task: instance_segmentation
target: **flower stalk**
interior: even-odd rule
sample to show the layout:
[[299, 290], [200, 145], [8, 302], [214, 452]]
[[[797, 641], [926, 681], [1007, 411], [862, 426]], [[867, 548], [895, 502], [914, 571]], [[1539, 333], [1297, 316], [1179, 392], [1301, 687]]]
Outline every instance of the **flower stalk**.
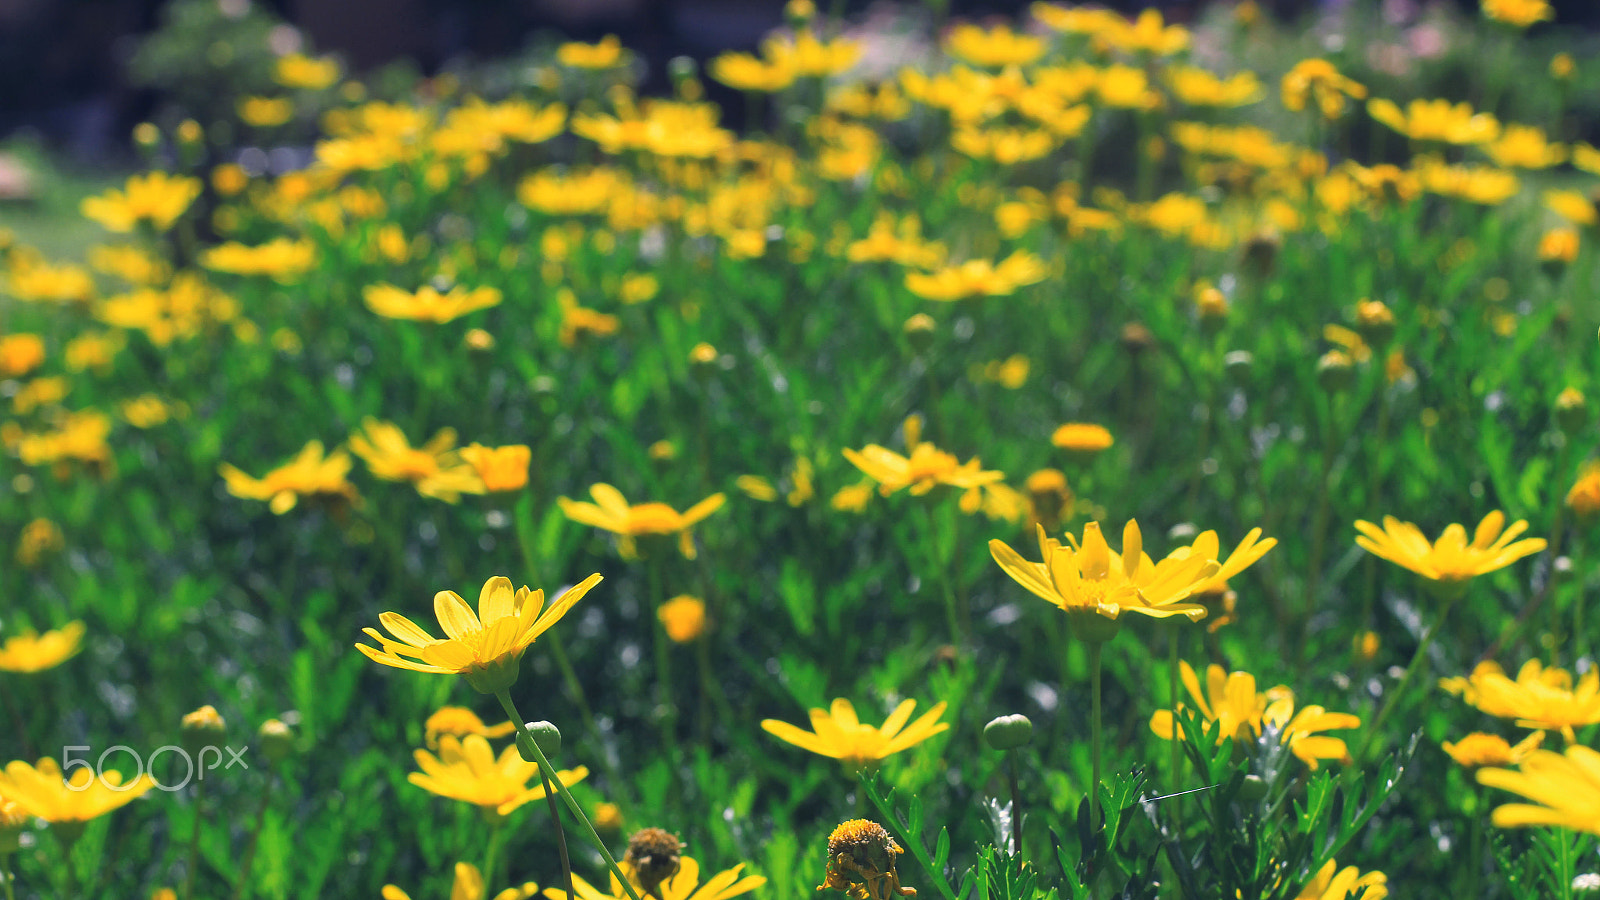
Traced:
[[[558, 777], [554, 777], [555, 771], [529, 730], [506, 690], [500, 690], [495, 695], [512, 723], [516, 723], [519, 736], [519, 747], [525, 745], [532, 749], [547, 787], [553, 787], [574, 816], [585, 828], [588, 840], [599, 852], [606, 863], [610, 873], [618, 879], [630, 900], [642, 900], [625, 874], [620, 868], [577, 801]], [[569, 886], [568, 898], [573, 896]]]

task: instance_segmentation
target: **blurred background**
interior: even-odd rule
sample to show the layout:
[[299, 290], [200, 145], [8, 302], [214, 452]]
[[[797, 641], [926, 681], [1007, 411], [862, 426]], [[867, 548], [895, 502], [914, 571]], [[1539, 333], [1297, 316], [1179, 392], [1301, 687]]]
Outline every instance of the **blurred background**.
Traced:
[[[684, 55], [702, 61], [725, 50], [754, 48], [764, 33], [782, 24], [781, 0], [0, 0], [0, 140], [20, 132], [79, 162], [115, 161], [127, 157], [131, 125], [157, 115], [172, 93], [236, 96], [232, 82], [251, 77], [253, 45], [261, 41], [278, 54], [304, 49], [337, 54], [351, 70], [367, 78], [383, 71], [420, 77], [489, 60], [512, 60], [562, 40], [595, 40], [614, 33], [639, 56], [643, 90], [665, 89], [667, 59]], [[920, 5], [855, 0], [822, 0], [819, 4], [869, 26], [917, 14]], [[1319, 15], [1346, 4], [1347, 0], [1268, 0], [1260, 4], [1282, 20]], [[969, 18], [1020, 12], [1027, 0], [953, 0], [951, 14]], [[1600, 19], [1600, 4], [1589, 0], [1557, 0], [1558, 23], [1591, 25]], [[1172, 21], [1191, 22], [1203, 4], [1195, 2], [1145, 3], [1123, 0], [1106, 4], [1131, 12], [1154, 5]], [[1425, 14], [1427, 5], [1409, 0], [1382, 2], [1384, 18], [1401, 19]], [[1476, 0], [1440, 0], [1472, 13]], [[204, 106], [191, 95], [185, 106]]]

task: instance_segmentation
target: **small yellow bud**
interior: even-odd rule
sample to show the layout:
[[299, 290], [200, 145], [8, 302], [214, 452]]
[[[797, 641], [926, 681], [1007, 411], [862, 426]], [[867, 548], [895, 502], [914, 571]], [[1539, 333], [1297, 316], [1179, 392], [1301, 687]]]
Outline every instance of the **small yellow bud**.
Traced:
[[1317, 364], [1317, 377], [1324, 390], [1331, 392], [1339, 392], [1347, 389], [1353, 384], [1354, 378], [1353, 364], [1349, 356], [1340, 350], [1330, 350], [1321, 357]]
[[705, 605], [700, 599], [686, 595], [681, 595], [661, 604], [657, 613], [667, 635], [674, 643], [685, 644], [692, 642], [701, 636], [705, 631], [707, 619]]
[[182, 742], [185, 749], [193, 754], [205, 748], [220, 748], [226, 733], [226, 723], [213, 706], [206, 705], [182, 717], [181, 723]]
[[1554, 405], [1554, 414], [1558, 427], [1569, 433], [1576, 431], [1584, 425], [1587, 417], [1586, 398], [1580, 391], [1570, 386], [1559, 393]]

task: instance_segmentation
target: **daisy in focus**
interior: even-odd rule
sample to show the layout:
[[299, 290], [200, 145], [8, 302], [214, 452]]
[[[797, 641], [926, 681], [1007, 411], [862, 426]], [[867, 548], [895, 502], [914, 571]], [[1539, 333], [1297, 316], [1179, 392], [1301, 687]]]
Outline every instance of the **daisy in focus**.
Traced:
[[1460, 584], [1474, 577], [1498, 570], [1524, 557], [1544, 550], [1548, 543], [1542, 538], [1515, 539], [1528, 528], [1526, 521], [1520, 520], [1506, 528], [1504, 512], [1495, 511], [1488, 514], [1479, 524], [1470, 543], [1462, 524], [1450, 524], [1436, 541], [1430, 543], [1416, 525], [1385, 515], [1382, 529], [1364, 520], [1354, 523], [1360, 534], [1355, 540], [1359, 547], [1442, 585]]
[[545, 609], [543, 590], [516, 589], [503, 575], [491, 578], [483, 585], [476, 614], [454, 591], [440, 591], [434, 598], [436, 616], [447, 637], [437, 640], [402, 615], [390, 611], [380, 614], [380, 622], [397, 640], [386, 638], [370, 627], [362, 630], [379, 644], [377, 648], [357, 643], [356, 648], [374, 661], [392, 667], [430, 673], [462, 675], [480, 693], [500, 693], [510, 688], [517, 678], [521, 656], [535, 639], [559, 621], [569, 609], [602, 579], [596, 573], [565, 592]]
[[[1186, 661], [1180, 661], [1181, 679], [1208, 728], [1213, 721], [1220, 724], [1219, 741], [1230, 737], [1241, 743], [1253, 743], [1268, 729], [1279, 731], [1283, 743], [1312, 770], [1318, 768], [1319, 760], [1334, 759], [1349, 763], [1351, 759], [1345, 741], [1318, 733], [1330, 730], [1358, 728], [1362, 722], [1352, 714], [1329, 712], [1319, 706], [1305, 706], [1296, 713], [1293, 691], [1280, 684], [1262, 693], [1257, 691], [1254, 675], [1244, 672], [1227, 673], [1218, 665], [1208, 666], [1206, 689], [1202, 691], [1195, 672]], [[1167, 741], [1182, 737], [1182, 728], [1176, 724], [1173, 710], [1158, 710], [1149, 721], [1152, 731]]]

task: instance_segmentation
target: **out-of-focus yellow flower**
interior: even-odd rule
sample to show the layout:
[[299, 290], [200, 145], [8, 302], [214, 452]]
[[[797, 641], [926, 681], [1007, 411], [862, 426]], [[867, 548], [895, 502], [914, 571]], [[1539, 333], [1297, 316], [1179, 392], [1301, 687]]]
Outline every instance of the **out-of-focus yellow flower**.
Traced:
[[1501, 828], [1547, 825], [1600, 834], [1600, 752], [1580, 745], [1569, 745], [1564, 755], [1546, 750], [1535, 751], [1521, 765], [1519, 771], [1500, 769], [1482, 769], [1476, 774], [1479, 783], [1518, 794], [1539, 804], [1507, 804], [1494, 809], [1492, 823]]
[[89, 265], [97, 271], [113, 275], [131, 284], [153, 286], [165, 283], [171, 276], [171, 266], [145, 249], [131, 245], [98, 245], [90, 249], [88, 256]]
[[1045, 54], [1046, 42], [1040, 37], [1016, 33], [1007, 25], [1001, 24], [989, 29], [963, 22], [952, 27], [942, 41], [947, 52], [971, 64], [984, 67], [1027, 66], [1039, 60]]
[[93, 279], [84, 268], [72, 264], [53, 265], [38, 257], [36, 253], [25, 253], [20, 250], [13, 251], [10, 267], [0, 285], [19, 300], [30, 302], [42, 301], [64, 303], [89, 301], [95, 293]]
[[165, 423], [172, 417], [173, 409], [169, 404], [156, 395], [148, 393], [122, 401], [119, 405], [119, 411], [126, 422], [137, 428], [144, 429], [152, 428]]
[[485, 486], [473, 466], [465, 462], [454, 448], [457, 438], [454, 428], [441, 429], [421, 447], [413, 448], [401, 429], [394, 424], [367, 417], [362, 421], [362, 430], [350, 437], [350, 449], [365, 462], [374, 476], [385, 480], [411, 482], [421, 494], [455, 504], [462, 493], [479, 494], [485, 492]]
[[600, 113], [574, 115], [570, 126], [573, 133], [598, 144], [604, 152], [615, 155], [631, 151], [643, 151], [662, 157], [704, 159], [726, 150], [734, 145], [733, 133], [717, 126], [719, 109], [712, 104], [648, 99], [635, 108], [631, 104], [620, 110], [616, 116]]
[[736, 487], [752, 499], [762, 502], [775, 502], [779, 496], [777, 491], [768, 479], [754, 475], [740, 475], [735, 480]]
[[[435, 614], [447, 637], [437, 640], [404, 616], [393, 612], [380, 613], [380, 624], [398, 640], [387, 639], [370, 627], [362, 629], [379, 647], [357, 643], [356, 648], [372, 660], [391, 667], [429, 673], [462, 675], [479, 693], [501, 693], [516, 682], [522, 654], [541, 635], [561, 619], [569, 609], [603, 579], [595, 573], [566, 591], [545, 609], [544, 592], [523, 587], [513, 591], [511, 580], [499, 575], [487, 580], [481, 590], [476, 614], [454, 591], [439, 591], [434, 598]], [[488, 745], [482, 736], [469, 735], [465, 741], [481, 743], [483, 755], [488, 756]], [[512, 798], [502, 795], [489, 806], [498, 806]], [[528, 775], [538, 770], [536, 763], [528, 763]], [[448, 736], [440, 743], [446, 746], [456, 742]], [[516, 747], [506, 748], [515, 759]]]
[[647, 449], [647, 454], [651, 460], [658, 462], [669, 462], [677, 458], [678, 454], [677, 444], [669, 440], [664, 439], [652, 443]]
[[615, 35], [606, 35], [601, 41], [595, 44], [576, 42], [564, 43], [557, 48], [557, 59], [559, 63], [568, 67], [595, 70], [602, 70], [616, 67], [623, 59], [623, 49], [619, 38]]
[[203, 251], [200, 258], [201, 265], [214, 271], [246, 276], [269, 276], [287, 284], [311, 268], [316, 263], [316, 247], [309, 241], [278, 237], [256, 247], [233, 242], [224, 243]]
[[1540, 261], [1547, 263], [1569, 264], [1576, 259], [1580, 246], [1579, 233], [1573, 228], [1558, 228], [1547, 231], [1542, 235], [1537, 252]]
[[1360, 533], [1355, 542], [1364, 549], [1433, 581], [1445, 584], [1460, 583], [1474, 577], [1500, 569], [1523, 557], [1545, 550], [1547, 543], [1544, 538], [1529, 538], [1513, 543], [1514, 539], [1527, 529], [1527, 522], [1519, 520], [1506, 529], [1504, 513], [1494, 510], [1480, 522], [1470, 543], [1462, 525], [1450, 524], [1436, 541], [1430, 543], [1415, 525], [1385, 515], [1382, 528], [1360, 519], [1354, 525]]
[[628, 273], [623, 276], [618, 294], [619, 300], [625, 305], [632, 305], [645, 302], [655, 297], [659, 290], [659, 282], [654, 275], [646, 273]]
[[218, 194], [224, 197], [232, 197], [244, 191], [249, 183], [249, 174], [240, 166], [233, 163], [224, 163], [213, 168], [211, 174], [211, 184]]
[[1600, 460], [1588, 460], [1583, 464], [1575, 481], [1565, 497], [1565, 504], [1579, 516], [1586, 519], [1600, 513]]
[[1571, 190], [1548, 190], [1541, 194], [1546, 207], [1576, 225], [1591, 226], [1600, 221], [1600, 212], [1591, 198], [1582, 192]]
[[844, 252], [849, 261], [858, 263], [891, 261], [902, 265], [932, 268], [941, 265], [945, 259], [946, 249], [943, 244], [927, 241], [922, 237], [920, 218], [914, 214], [908, 215], [896, 222], [892, 214], [880, 211], [865, 238], [849, 243]]
[[700, 637], [705, 631], [707, 620], [705, 604], [700, 599], [687, 595], [680, 595], [662, 604], [657, 611], [657, 616], [670, 640], [679, 644], [689, 643]]
[[37, 335], [29, 333], [20, 333], [0, 337], [0, 377], [18, 377], [29, 373], [42, 364], [46, 357], [46, 351], [42, 339]]
[[38, 633], [30, 629], [25, 629], [19, 634], [8, 638], [0, 647], [0, 671], [19, 673], [35, 673], [53, 668], [72, 658], [80, 651], [85, 629], [84, 622], [73, 621], [59, 629]]
[[573, 347], [585, 336], [605, 337], [616, 333], [620, 327], [620, 320], [615, 316], [580, 306], [570, 289], [563, 288], [558, 294], [562, 317], [559, 333], [559, 342], [566, 347]]
[[1099, 35], [1113, 46], [1125, 52], [1134, 53], [1147, 53], [1163, 57], [1179, 53], [1189, 45], [1190, 35], [1187, 29], [1180, 25], [1166, 25], [1161, 12], [1154, 8], [1145, 8], [1131, 24], [1119, 17]]
[[859, 513], [865, 510], [873, 495], [875, 483], [869, 478], [854, 485], [849, 485], [838, 490], [830, 499], [830, 507], [836, 511], [854, 513]]
[[974, 259], [929, 273], [909, 272], [904, 280], [909, 291], [927, 300], [952, 301], [983, 296], [1009, 296], [1020, 287], [1041, 282], [1049, 275], [1048, 267], [1041, 259], [1026, 251], [1018, 250], [997, 264], [985, 259]]
[[117, 354], [126, 346], [126, 338], [121, 332], [85, 332], [72, 339], [65, 348], [64, 357], [68, 370], [75, 372], [81, 372], [91, 368], [103, 373], [109, 369]]
[[845, 698], [833, 700], [830, 710], [812, 709], [809, 714], [813, 730], [809, 733], [781, 720], [767, 719], [761, 722], [761, 728], [779, 739], [819, 755], [840, 760], [849, 774], [874, 769], [886, 757], [911, 747], [949, 729], [949, 724], [938, 722], [948, 705], [943, 702], [937, 703], [915, 721], [907, 725], [917, 702], [911, 699], [903, 700], [881, 726], [870, 726], [860, 722], [852, 704]]
[[[421, 771], [408, 774], [408, 781], [436, 795], [476, 805], [490, 815], [504, 818], [526, 803], [546, 797], [543, 783], [531, 788], [527, 787], [528, 780], [538, 774], [539, 764], [521, 759], [516, 745], [507, 745], [496, 759], [486, 739], [479, 735], [469, 735], [462, 739], [447, 734], [440, 739], [438, 756], [419, 748], [413, 754]], [[568, 787], [583, 780], [588, 774], [587, 767], [580, 767], [556, 772], [562, 784]]]
[[430, 715], [424, 724], [426, 746], [430, 749], [437, 749], [438, 739], [441, 735], [449, 735], [459, 739], [471, 735], [477, 735], [487, 739], [498, 739], [512, 735], [516, 729], [515, 723], [509, 721], [493, 726], [487, 725], [469, 708], [445, 705]]
[[1054, 446], [1073, 452], [1092, 453], [1107, 449], [1114, 444], [1113, 436], [1107, 429], [1100, 425], [1078, 422], [1069, 422], [1060, 426], [1053, 432], [1051, 441]]
[[1293, 111], [1303, 111], [1313, 99], [1324, 118], [1331, 120], [1342, 115], [1346, 106], [1346, 97], [1357, 100], [1366, 99], [1367, 91], [1365, 86], [1341, 74], [1333, 64], [1321, 58], [1310, 58], [1298, 62], [1283, 78], [1281, 84], [1281, 97], [1285, 107]]
[[1070, 517], [1074, 500], [1074, 496], [1068, 485], [1065, 475], [1055, 468], [1039, 469], [1029, 475], [1024, 485], [1030, 504], [1030, 518], [1034, 524], [1043, 526], [1047, 532], [1056, 532], [1064, 520]]
[[1554, 12], [1547, 0], [1481, 0], [1481, 8], [1484, 15], [1493, 20], [1502, 22], [1517, 28], [1526, 28], [1538, 22], [1554, 18]]
[[474, 443], [459, 450], [460, 457], [473, 467], [488, 492], [501, 492], [519, 490], [527, 484], [532, 449], [526, 445], [511, 445], [496, 447], [488, 447]]
[[786, 89], [794, 82], [796, 73], [792, 68], [777, 61], [768, 61], [747, 53], [727, 52], [712, 59], [707, 69], [713, 79], [735, 90], [773, 93]]
[[1575, 75], [1576, 67], [1573, 58], [1569, 53], [1562, 52], [1554, 55], [1551, 59], [1549, 66], [1549, 72], [1551, 77], [1559, 81], [1569, 81]]
[[[482, 872], [470, 863], [457, 862], [454, 871], [454, 879], [450, 896], [451, 900], [486, 900], [487, 890]], [[539, 886], [533, 882], [526, 882], [520, 885], [507, 888], [494, 896], [493, 900], [534, 900], [539, 894]], [[411, 900], [410, 895], [396, 885], [388, 884], [381, 891], [381, 900]]]
[[654, 502], [630, 506], [618, 490], [609, 484], [597, 483], [589, 491], [595, 503], [573, 501], [565, 497], [558, 497], [558, 503], [564, 514], [571, 520], [618, 534], [618, 550], [625, 559], [637, 559], [636, 538], [643, 536], [678, 534], [680, 551], [685, 558], [694, 559], [696, 554], [692, 533], [693, 526], [721, 508], [726, 499], [723, 493], [713, 494], [681, 513], [664, 503]]
[[[1253, 743], [1268, 726], [1280, 730], [1282, 743], [1311, 768], [1316, 769], [1322, 759], [1351, 760], [1344, 740], [1317, 733], [1333, 729], [1360, 728], [1360, 719], [1352, 714], [1328, 712], [1319, 706], [1305, 706], [1296, 715], [1293, 691], [1282, 684], [1258, 694], [1254, 675], [1239, 671], [1227, 673], [1218, 665], [1208, 666], [1206, 690], [1202, 692], [1197, 676], [1187, 661], [1180, 661], [1180, 677], [1207, 726], [1214, 722], [1220, 723], [1219, 740], [1231, 738], [1242, 743]], [[1167, 741], [1183, 735], [1182, 729], [1171, 710], [1158, 710], [1149, 721], [1152, 731]]]
[[1031, 361], [1025, 354], [1015, 354], [1004, 360], [994, 360], [974, 367], [973, 380], [980, 383], [987, 382], [997, 383], [1008, 389], [1014, 390], [1022, 387], [1027, 380], [1031, 370]]
[[274, 69], [274, 77], [278, 84], [293, 89], [321, 90], [332, 86], [340, 78], [340, 67], [338, 61], [332, 57], [314, 59], [299, 53], [282, 56], [277, 62]]
[[1166, 71], [1167, 81], [1179, 101], [1189, 106], [1214, 107], [1236, 107], [1251, 104], [1261, 99], [1263, 95], [1261, 84], [1253, 72], [1245, 71], [1224, 79], [1205, 69], [1187, 66], [1173, 66]]
[[870, 444], [858, 451], [847, 447], [842, 451], [847, 460], [878, 483], [880, 493], [885, 497], [900, 489], [908, 489], [913, 496], [922, 496], [942, 484], [960, 488], [976, 497], [975, 489], [1002, 480], [1002, 472], [981, 470], [981, 461], [976, 457], [961, 465], [955, 456], [921, 440], [919, 419], [912, 417], [906, 420], [904, 427], [907, 455], [903, 456], [877, 444]]
[[275, 98], [252, 96], [243, 98], [237, 103], [237, 112], [241, 120], [252, 126], [266, 128], [279, 126], [286, 123], [292, 118], [294, 111], [294, 102], [287, 98]]
[[1477, 732], [1466, 735], [1461, 741], [1453, 743], [1448, 741], [1442, 743], [1443, 750], [1459, 765], [1469, 768], [1518, 765], [1542, 745], [1545, 732], [1541, 730], [1533, 732], [1513, 747], [1500, 735]]
[[34, 378], [20, 387], [12, 397], [13, 410], [20, 415], [26, 415], [38, 408], [57, 405], [66, 395], [72, 384], [64, 377], [56, 376]]
[[1454, 165], [1446, 165], [1435, 159], [1419, 161], [1417, 169], [1421, 184], [1425, 190], [1445, 196], [1459, 197], [1483, 205], [1498, 205], [1517, 193], [1521, 183], [1513, 173], [1498, 168]]
[[1041, 23], [1056, 31], [1075, 34], [1098, 35], [1126, 25], [1126, 21], [1113, 10], [1096, 7], [1035, 2], [1030, 7], [1030, 14]]
[[[15, 555], [17, 562], [26, 568], [33, 568], [41, 562], [45, 555], [59, 551], [65, 546], [63, 533], [56, 523], [46, 518], [35, 518], [24, 526], [18, 540]], [[3, 660], [6, 651], [0, 650], [0, 670], [5, 668]]]
[[1448, 692], [1460, 694], [1465, 702], [1492, 716], [1514, 720], [1521, 727], [1545, 730], [1559, 730], [1569, 743], [1575, 741], [1575, 728], [1600, 722], [1600, 671], [1590, 669], [1574, 688], [1571, 672], [1555, 667], [1544, 668], [1536, 658], [1525, 663], [1513, 682], [1495, 662], [1485, 660], [1476, 667], [1470, 677], [1441, 679], [1440, 686]]
[[1339, 869], [1335, 860], [1330, 859], [1302, 889], [1293, 900], [1345, 900], [1350, 894], [1359, 892], [1359, 896], [1365, 900], [1384, 900], [1389, 894], [1386, 875], [1380, 871], [1370, 871], [1363, 875], [1354, 865]]
[[1535, 126], [1508, 124], [1500, 138], [1486, 145], [1485, 150], [1496, 165], [1506, 168], [1543, 169], [1559, 164], [1567, 158], [1567, 149], [1563, 144], [1549, 142], [1543, 130]]
[[21, 761], [9, 762], [0, 778], [0, 795], [17, 803], [31, 815], [47, 821], [62, 839], [75, 840], [88, 822], [114, 811], [138, 798], [155, 786], [150, 777], [142, 774], [127, 783], [118, 771], [94, 771], [88, 766], [76, 766], [70, 778], [65, 778], [57, 762], [49, 757], [40, 759], [36, 767]]
[[1036, 529], [1043, 561], [1031, 563], [1002, 541], [990, 540], [991, 555], [1006, 574], [1033, 593], [1067, 613], [1085, 641], [1102, 641], [1112, 636], [1108, 626], [1124, 612], [1135, 612], [1158, 618], [1182, 615], [1195, 622], [1206, 615], [1206, 608], [1198, 602], [1186, 602], [1192, 593], [1220, 570], [1219, 562], [1192, 554], [1183, 558], [1173, 554], [1155, 564], [1142, 550], [1142, 537], [1136, 522], [1130, 519], [1124, 530], [1122, 553], [1111, 552], [1097, 521], [1086, 524], [1081, 542], [1069, 533], [1069, 547], [1047, 536], [1041, 525]]
[[442, 294], [431, 285], [424, 285], [413, 294], [386, 282], [364, 288], [363, 299], [370, 310], [385, 317], [442, 324], [476, 311], [498, 305], [503, 297], [497, 288], [482, 286], [471, 290], [459, 285], [452, 287], [448, 293]]
[[1112, 107], [1141, 110], [1152, 110], [1158, 108], [1162, 101], [1161, 95], [1150, 87], [1147, 74], [1143, 69], [1119, 64], [1108, 67], [1101, 71], [1095, 88], [1102, 103]]
[[798, 31], [792, 38], [772, 37], [763, 42], [763, 53], [773, 63], [794, 72], [797, 77], [825, 78], [840, 74], [853, 67], [860, 58], [862, 51], [860, 42], [843, 38], [828, 41], [820, 40], [812, 29], [808, 28]]
[[36, 465], [76, 460], [98, 467], [104, 474], [112, 465], [111, 451], [105, 440], [111, 429], [111, 418], [98, 410], [88, 409], [67, 414], [56, 420], [52, 430], [40, 433], [24, 433], [16, 443], [17, 454], [26, 465]]
[[288, 463], [270, 471], [260, 479], [255, 479], [230, 464], [224, 463], [218, 467], [230, 494], [237, 498], [268, 501], [273, 514], [283, 514], [294, 508], [300, 497], [320, 495], [354, 501], [358, 495], [346, 478], [353, 462], [347, 452], [339, 450], [325, 457], [323, 444], [319, 441], [311, 441]]
[[1491, 113], [1476, 113], [1469, 103], [1451, 104], [1448, 100], [1440, 99], [1433, 100], [1419, 99], [1412, 100], [1404, 112], [1392, 101], [1384, 98], [1374, 98], [1368, 102], [1368, 111], [1373, 118], [1415, 141], [1433, 141], [1459, 145], [1486, 144], [1500, 136], [1500, 123]]
[[79, 208], [84, 216], [115, 232], [130, 232], [143, 221], [158, 231], [167, 231], [200, 194], [201, 184], [198, 179], [155, 171], [132, 176], [127, 181], [124, 190], [111, 189], [104, 194], [84, 199]]

